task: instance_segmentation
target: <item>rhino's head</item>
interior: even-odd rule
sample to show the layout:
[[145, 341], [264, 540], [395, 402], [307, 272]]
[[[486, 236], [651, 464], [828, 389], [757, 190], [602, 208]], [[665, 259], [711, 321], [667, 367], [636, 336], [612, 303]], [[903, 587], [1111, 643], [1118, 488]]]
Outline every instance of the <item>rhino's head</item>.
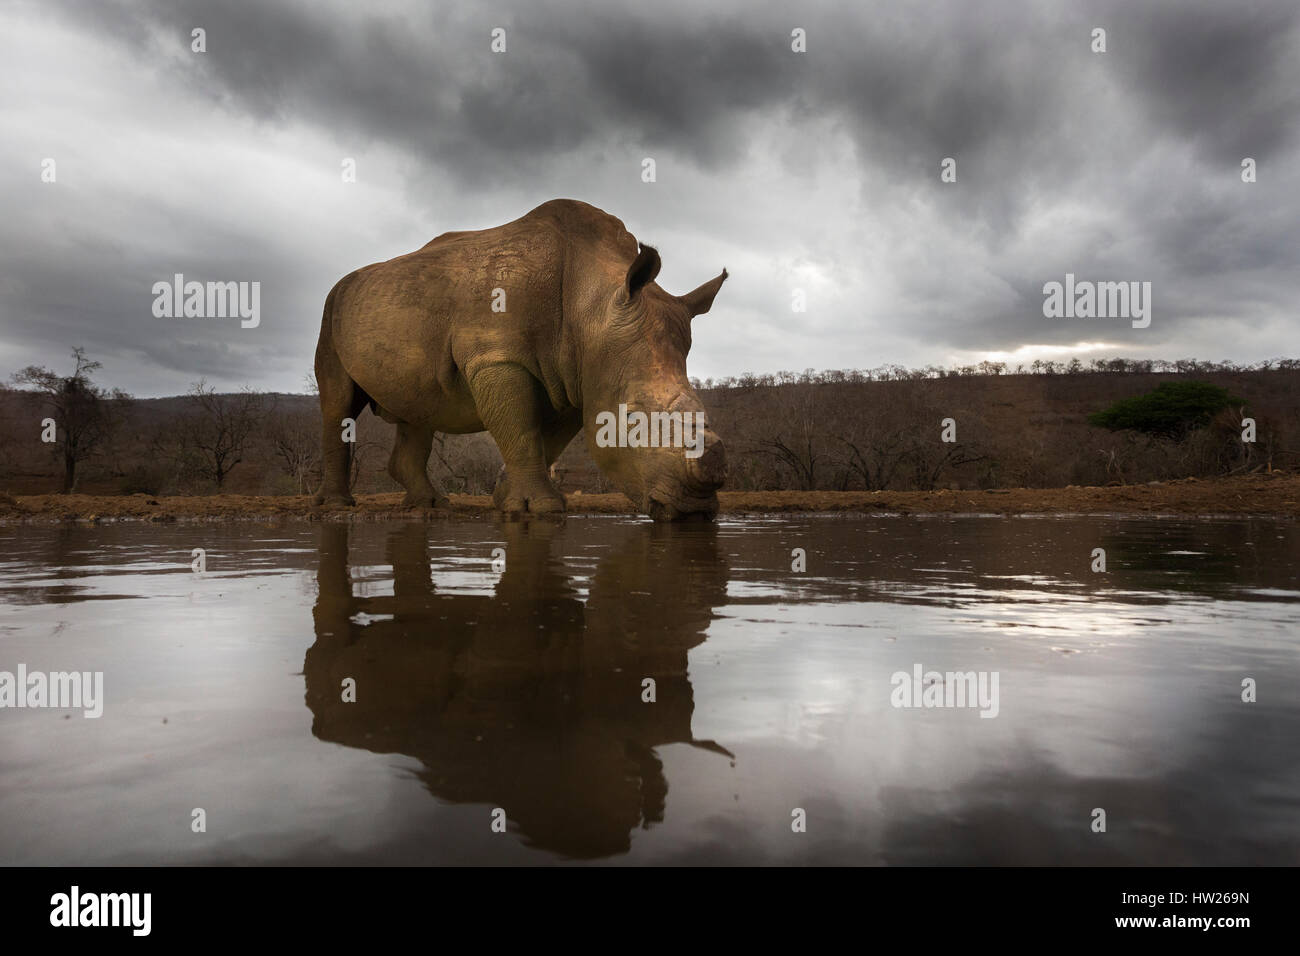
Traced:
[[716, 492], [728, 474], [723, 443], [708, 425], [702, 402], [687, 378], [686, 360], [691, 344], [691, 319], [708, 312], [727, 272], [683, 296], [671, 296], [653, 282], [660, 268], [660, 257], [653, 248], [643, 245], [620, 287], [607, 299], [598, 356], [587, 355], [588, 380], [584, 396], [584, 423], [589, 451], [602, 472], [643, 511], [658, 521], [697, 517], [710, 518], [718, 511]]

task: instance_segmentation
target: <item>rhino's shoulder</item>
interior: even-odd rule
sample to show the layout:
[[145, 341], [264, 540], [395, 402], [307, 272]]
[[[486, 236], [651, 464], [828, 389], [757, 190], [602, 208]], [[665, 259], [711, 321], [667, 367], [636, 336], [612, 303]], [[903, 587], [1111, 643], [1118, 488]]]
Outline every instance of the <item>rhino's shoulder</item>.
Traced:
[[600, 231], [609, 230], [626, 233], [626, 228], [621, 220], [601, 209], [583, 201], [563, 198], [548, 201], [538, 206], [525, 215], [522, 219], [545, 219], [570, 228], [586, 231]]
[[620, 219], [586, 202], [570, 199], [554, 199], [539, 205], [514, 221], [482, 230], [447, 232], [439, 235], [424, 246], [421, 251], [461, 244], [466, 245], [496, 241], [505, 237], [534, 231], [539, 228], [552, 230], [568, 239], [627, 248], [634, 255], [636, 251], [636, 242]]

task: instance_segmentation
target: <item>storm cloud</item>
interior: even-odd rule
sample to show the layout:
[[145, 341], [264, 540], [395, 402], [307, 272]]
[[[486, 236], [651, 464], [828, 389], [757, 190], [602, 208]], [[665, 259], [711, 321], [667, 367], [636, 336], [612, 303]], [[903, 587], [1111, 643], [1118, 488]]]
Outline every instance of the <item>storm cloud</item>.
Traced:
[[[283, 3], [125, 2], [8, 4], [0, 14], [0, 169], [6, 201], [0, 243], [7, 267], [0, 283], [0, 375], [31, 363], [60, 367], [75, 344], [105, 363], [101, 380], [144, 396], [176, 393], [201, 376], [218, 385], [297, 390], [311, 365], [321, 306], [333, 282], [356, 267], [411, 251], [442, 231], [495, 226], [559, 195], [583, 199], [611, 212], [664, 256], [660, 285], [682, 293], [727, 267], [732, 277], [711, 314], [697, 321], [690, 370], [701, 377], [796, 368], [851, 368], [1077, 355], [1254, 360], [1296, 353], [1300, 193], [1296, 116], [1300, 102], [1300, 10], [1291, 2], [1020, 3], [949, 0], [868, 6], [844, 1], [759, 10], [753, 3]], [[1152, 282], [1154, 317], [1148, 329], [1122, 321], [1045, 319], [1042, 286], [1069, 273], [1084, 279]], [[156, 319], [150, 289], [178, 273], [197, 280], [260, 281], [263, 320], [255, 330], [225, 319]], [[1241, 161], [1257, 163], [1258, 182], [1243, 183]], [[940, 181], [944, 159], [955, 159], [956, 182]], [[206, 52], [191, 51], [193, 29], [205, 30]], [[656, 161], [656, 182], [641, 181], [645, 158]], [[490, 49], [494, 28], [504, 29], [505, 53]], [[806, 53], [792, 50], [793, 30], [806, 31]], [[1093, 29], [1106, 30], [1106, 52], [1094, 52]], [[795, 289], [806, 295], [807, 312], [791, 311]], [[43, 161], [53, 159], [57, 178], [42, 182]], [[355, 161], [356, 182], [343, 182], [344, 161]]]

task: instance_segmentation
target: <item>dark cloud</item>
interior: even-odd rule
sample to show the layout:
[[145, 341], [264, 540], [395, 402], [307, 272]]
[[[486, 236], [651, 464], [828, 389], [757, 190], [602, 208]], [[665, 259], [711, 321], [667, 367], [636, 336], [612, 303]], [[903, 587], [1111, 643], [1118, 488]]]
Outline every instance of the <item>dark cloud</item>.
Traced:
[[[1262, 357], [1288, 349], [1257, 330], [1295, 328], [1298, 112], [1300, 12], [1292, 2], [1015, 3], [930, 0], [879, 8], [838, 1], [777, 10], [740, 2], [635, 4], [534, 2], [426, 5], [116, 0], [21, 7], [5, 15], [5, 46], [26, 73], [0, 126], [6, 193], [15, 205], [0, 238], [12, 274], [0, 286], [9, 365], [62, 355], [74, 340], [131, 362], [138, 391], [201, 375], [292, 389], [309, 362], [320, 304], [333, 281], [353, 267], [415, 248], [442, 229], [492, 226], [558, 194], [593, 200], [662, 244], [666, 281], [688, 289], [726, 264], [736, 277], [695, 342], [702, 375], [811, 366], [944, 362], [951, 354], [1105, 340], [1127, 353]], [[140, 289], [179, 270], [199, 278], [261, 278], [267, 326], [254, 337], [229, 328], [159, 328]], [[1041, 315], [1042, 284], [1069, 271], [1089, 278], [1151, 280], [1157, 289], [1156, 320], [1148, 331], [1047, 322]], [[34, 149], [80, 155], [54, 193], [33, 182]], [[309, 191], [326, 187], [342, 156], [360, 157], [372, 192]], [[816, 293], [799, 342], [788, 342], [790, 288], [805, 283]], [[94, 169], [103, 152], [142, 159], [143, 181]], [[649, 188], [637, 179], [642, 156], [660, 163], [660, 182]], [[1259, 183], [1240, 183], [1242, 157], [1259, 161]], [[206, 29], [208, 53], [189, 53], [190, 29]], [[939, 183], [942, 158], [957, 159], [958, 183]], [[489, 52], [490, 30], [507, 29], [507, 54]], [[790, 52], [792, 28], [807, 30], [808, 53]], [[1092, 28], [1107, 29], [1108, 53], [1090, 51]], [[79, 44], [75, 55], [35, 52], [54, 42]]]
[[1141, 4], [1113, 3], [1109, 16], [1116, 63], [1147, 123], [1200, 152], [1205, 163], [1233, 168], [1244, 155], [1270, 161], [1294, 143], [1300, 88], [1295, 47], [1300, 10], [1296, 4], [1249, 1], [1237, 3], [1165, 3], [1148, 10]]

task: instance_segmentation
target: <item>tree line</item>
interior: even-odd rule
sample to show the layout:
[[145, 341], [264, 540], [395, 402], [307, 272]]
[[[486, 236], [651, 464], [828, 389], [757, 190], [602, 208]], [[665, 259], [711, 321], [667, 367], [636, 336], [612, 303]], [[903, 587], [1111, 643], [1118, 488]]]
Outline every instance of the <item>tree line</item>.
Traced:
[[698, 389], [720, 389], [766, 387], [800, 384], [836, 384], [984, 376], [1019, 375], [1071, 375], [1109, 373], [1138, 374], [1175, 374], [1184, 375], [1241, 372], [1293, 371], [1300, 368], [1300, 359], [1278, 358], [1251, 363], [1219, 362], [1194, 359], [1163, 360], [1157, 359], [1097, 358], [1086, 363], [1075, 356], [1068, 361], [1036, 360], [1028, 364], [1020, 363], [1013, 369], [1008, 362], [985, 361], [975, 364], [942, 366], [934, 365], [912, 368], [896, 364], [888, 364], [869, 369], [782, 371], [758, 374], [747, 372], [737, 376], [701, 379], [692, 377], [690, 382]]
[[[940, 488], [1045, 487], [1137, 482], [1300, 467], [1300, 360], [1280, 359], [1248, 365], [1220, 362], [1111, 359], [1091, 362], [1035, 363], [1010, 373], [1000, 362], [973, 366], [784, 372], [697, 382], [712, 424], [726, 444], [731, 471], [727, 490], [930, 490]], [[140, 400], [94, 382], [101, 365], [76, 348], [66, 373], [31, 365], [0, 387], [0, 487], [13, 493], [70, 492], [145, 494], [309, 494], [320, 481], [320, 417], [315, 395], [240, 391], [224, 394], [200, 379], [182, 397]], [[502, 461], [489, 435], [436, 435], [429, 475], [452, 493], [490, 493]], [[364, 412], [357, 421], [352, 470], [353, 489], [362, 493], [399, 490], [386, 473], [393, 427]], [[614, 490], [590, 460], [580, 435], [555, 465], [554, 476], [566, 492]], [[1251, 441], [1242, 440], [1244, 420], [1252, 421]]]

